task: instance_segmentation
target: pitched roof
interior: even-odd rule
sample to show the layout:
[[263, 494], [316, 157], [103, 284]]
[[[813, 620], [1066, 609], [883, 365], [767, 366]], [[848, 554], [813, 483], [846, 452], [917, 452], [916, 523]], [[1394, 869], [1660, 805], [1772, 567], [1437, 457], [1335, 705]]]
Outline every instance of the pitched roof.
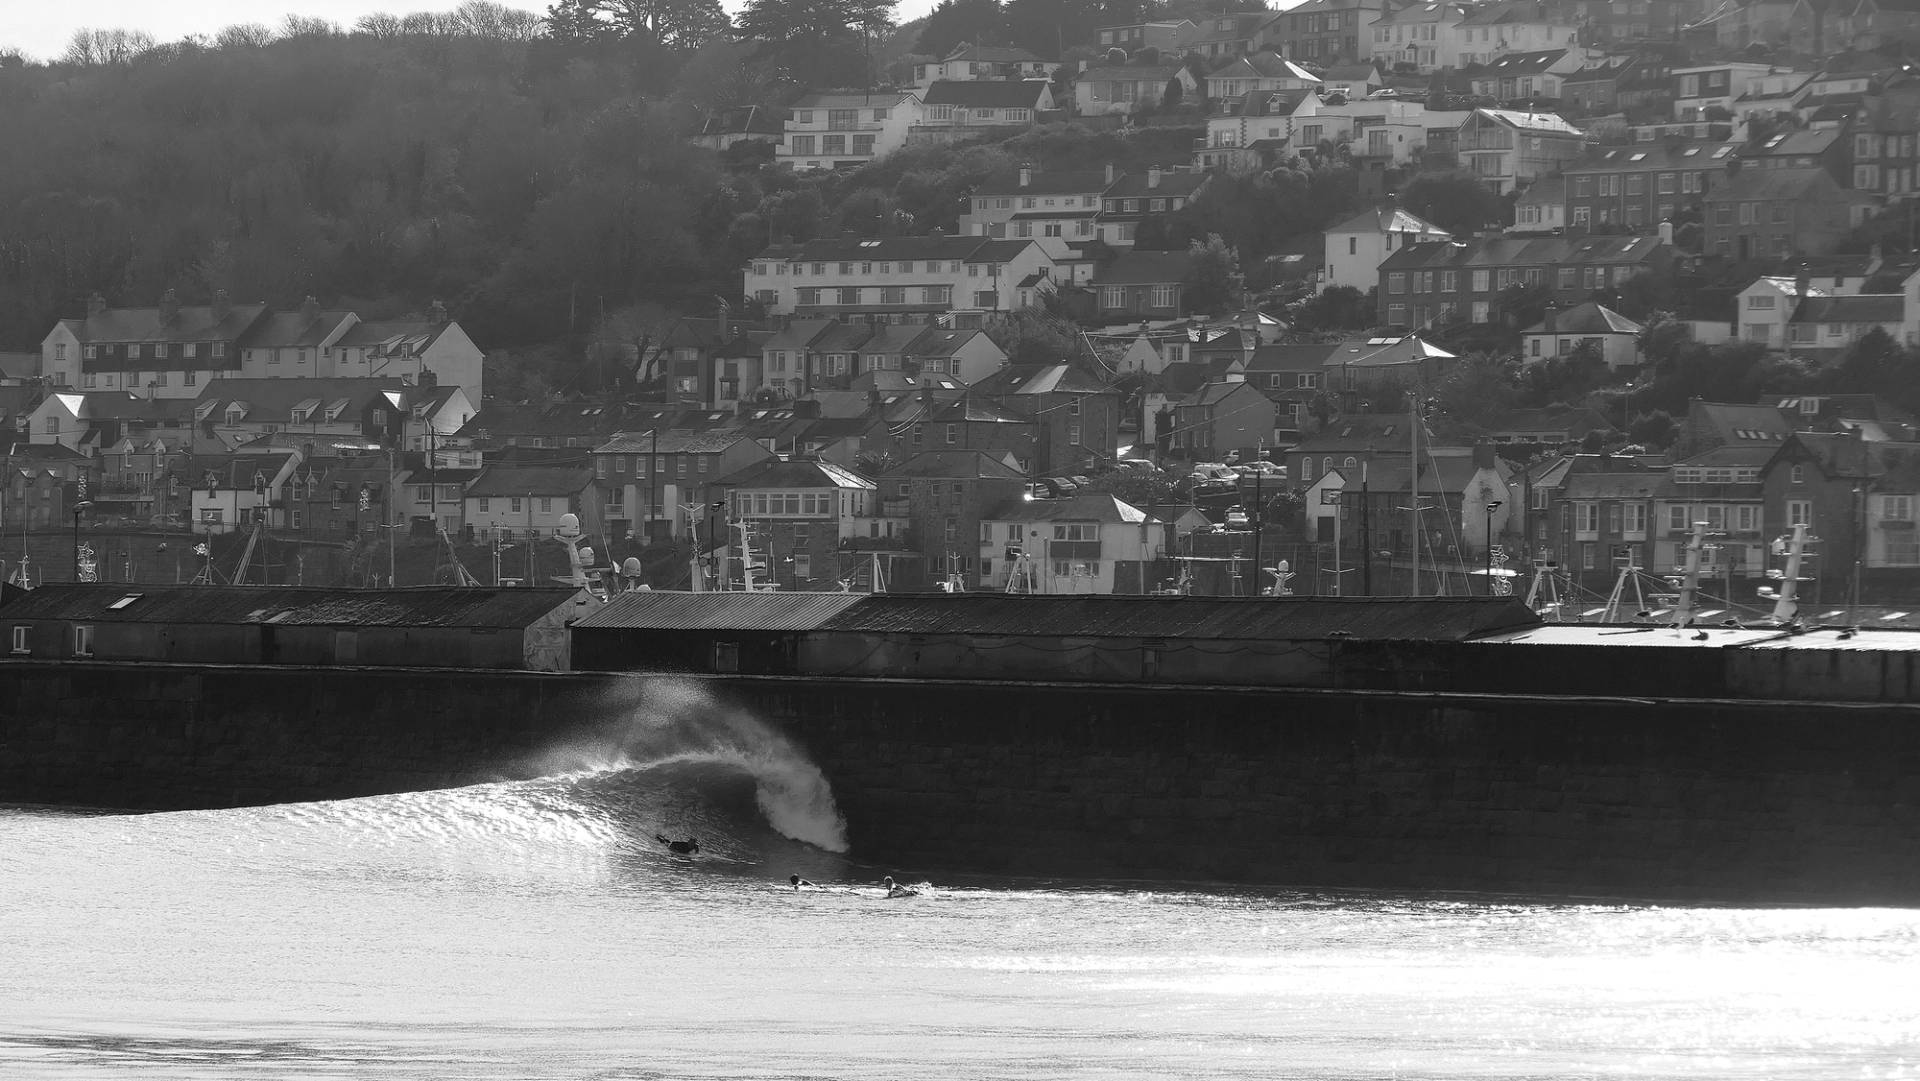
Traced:
[[1015, 47], [961, 43], [942, 59], [942, 63], [965, 60], [994, 63], [1041, 63], [1042, 58], [1026, 50]]
[[74, 584], [49, 582], [8, 604], [10, 618], [78, 620], [125, 623], [380, 627], [517, 628], [528, 627], [574, 599], [579, 591], [568, 588], [421, 587], [377, 590], [289, 586], [231, 586], [132, 584]]
[[600, 629], [762, 631], [810, 630], [863, 599], [867, 595], [848, 592], [685, 592], [641, 589], [620, 594], [573, 623], [574, 628], [592, 631]]
[[750, 465], [716, 483], [728, 487], [796, 488], [821, 488], [825, 487], [867, 490], [873, 490], [876, 486], [871, 480], [833, 463], [814, 459], [769, 459]]
[[214, 486], [220, 490], [249, 491], [254, 488], [257, 475], [270, 480], [276, 476], [297, 456], [292, 450], [266, 453], [226, 454], [195, 454], [172, 460], [168, 472], [197, 488], [206, 489], [206, 479], [210, 474], [214, 479]]
[[1048, 80], [1031, 79], [1027, 80], [942, 80], [933, 82], [921, 95], [927, 106], [952, 105], [974, 108], [1040, 108], [1039, 99], [1051, 89]]
[[1568, 174], [1634, 172], [1650, 172], [1680, 168], [1715, 167], [1738, 149], [1739, 144], [1713, 140], [1691, 140], [1683, 142], [1651, 142], [1591, 148], [1579, 161], [1567, 165], [1563, 171]]
[[768, 246], [752, 258], [759, 259], [825, 263], [843, 261], [871, 260], [912, 261], [929, 259], [950, 260], [965, 260], [993, 241], [979, 236], [895, 236], [870, 238], [848, 237], [822, 238], [800, 244]]
[[[933, 326], [925, 329], [910, 345], [906, 352], [916, 357], [948, 357], [965, 347], [977, 337], [986, 338], [996, 351], [1001, 349], [984, 331], [976, 329], [955, 329]], [[1000, 350], [1004, 358], [1004, 350]]]
[[1182, 406], [1197, 407], [1214, 405], [1241, 391], [1259, 392], [1243, 380], [1236, 381], [1208, 382], [1195, 390], [1178, 403]]
[[920, 452], [880, 474], [887, 478], [910, 477], [965, 478], [972, 479], [1023, 479], [1024, 475], [1001, 459], [985, 451], [977, 450], [958, 451], [935, 450]]
[[1322, 82], [1321, 78], [1313, 74], [1274, 51], [1269, 50], [1264, 52], [1225, 59], [1220, 65], [1207, 73], [1209, 79], [1232, 78], [1284, 78], [1316, 83]]
[[1155, 65], [1103, 65], [1087, 69], [1076, 76], [1076, 82], [1145, 82], [1163, 84], [1175, 78], [1181, 69], [1180, 65], [1159, 64]]
[[1481, 238], [1464, 243], [1426, 242], [1408, 245], [1394, 252], [1380, 263], [1381, 269], [1392, 270], [1415, 268], [1453, 268], [1490, 266], [1575, 264], [1580, 265], [1615, 264], [1628, 265], [1645, 262], [1665, 243], [1657, 237], [1544, 237], [1504, 236]]
[[1152, 252], [1130, 251], [1101, 264], [1097, 269], [1092, 284], [1096, 286], [1178, 284], [1186, 280], [1192, 269], [1192, 258], [1188, 252]]
[[1340, 343], [1323, 344], [1279, 344], [1258, 346], [1254, 351], [1244, 370], [1249, 374], [1262, 373], [1316, 371], [1322, 370], [1333, 355], [1340, 349]]
[[1352, 414], [1333, 419], [1318, 432], [1301, 441], [1291, 450], [1318, 452], [1382, 448], [1386, 449], [1411, 448], [1407, 417], [1394, 414]]
[[1749, 168], [1739, 170], [1712, 187], [1705, 195], [1705, 201], [1711, 203], [1747, 200], [1792, 199], [1814, 192], [1825, 192], [1838, 188], [1838, 184], [1825, 169], [1814, 167], [1801, 168]]
[[317, 379], [217, 378], [208, 382], [192, 405], [196, 416], [206, 419], [216, 413], [224, 414], [232, 404], [245, 406], [244, 421], [287, 423], [294, 408], [305, 406], [316, 424], [325, 421], [327, 414], [338, 408], [341, 415], [357, 419], [358, 412], [382, 394], [394, 394], [402, 399], [396, 404], [404, 407], [415, 390], [396, 378], [325, 378]]
[[1518, 198], [1515, 205], [1534, 205], [1557, 206], [1565, 204], [1565, 180], [1561, 175], [1536, 179]]
[[1481, 71], [1475, 74], [1473, 78], [1531, 75], [1545, 72], [1567, 55], [1566, 49], [1523, 52], [1512, 52], [1503, 54], [1483, 65]]
[[1906, 307], [1904, 294], [1864, 294], [1848, 296], [1807, 297], [1799, 302], [1789, 321], [1795, 323], [1852, 323], [1899, 324], [1904, 322]]
[[1688, 423], [1697, 428], [1704, 427], [1726, 442], [1766, 443], [1776, 444], [1784, 440], [1793, 430], [1776, 407], [1762, 404], [1709, 402], [1696, 399], [1690, 402]]
[[466, 489], [467, 498], [570, 495], [585, 489], [592, 481], [591, 471], [583, 466], [544, 466], [490, 465]]
[[1555, 113], [1487, 108], [1474, 109], [1475, 115], [1484, 117], [1506, 127], [1537, 134], [1568, 135], [1584, 137], [1585, 133], [1572, 125]]
[[974, 393], [982, 395], [1033, 395], [1050, 393], [1103, 394], [1117, 393], [1114, 389], [1077, 367], [1066, 364], [1005, 366], [975, 384]]
[[651, 431], [622, 431], [614, 433], [610, 439], [594, 448], [595, 454], [678, 453], [716, 453], [724, 451], [742, 441], [752, 441], [750, 434], [738, 426], [706, 429], [668, 428]]
[[1410, 212], [1396, 206], [1370, 208], [1325, 230], [1330, 234], [1360, 233], [1379, 234], [1390, 232], [1400, 233], [1411, 232], [1429, 236], [1433, 240], [1450, 240], [1452, 235], [1445, 230]]
[[1556, 312], [1551, 315], [1551, 329], [1545, 320], [1525, 330], [1524, 334], [1637, 334], [1643, 329], [1641, 325], [1596, 302], [1588, 301], [1564, 312]]
[[829, 90], [809, 91], [794, 101], [790, 107], [794, 109], [852, 107], [889, 107], [914, 97], [910, 92], [901, 90]]
[[1534, 0], [1512, 0], [1514, 2], [1482, 4], [1469, 8], [1460, 26], [1485, 26], [1557, 22], [1550, 15], [1545, 4]]
[[1080, 493], [1063, 499], [1010, 500], [981, 515], [985, 521], [1053, 521], [1097, 522], [1103, 524], [1141, 524], [1149, 519], [1145, 512], [1108, 493]]
[[212, 306], [179, 306], [171, 318], [163, 321], [159, 308], [110, 308], [82, 319], [67, 319], [61, 321], [82, 343], [234, 341], [269, 310], [264, 303], [232, 305], [219, 315]]
[[1156, 184], [1149, 172], [1131, 173], [1117, 178], [1115, 184], [1104, 194], [1109, 197], [1122, 196], [1184, 196], [1196, 191], [1208, 181], [1209, 174], [1180, 167], [1160, 170]]

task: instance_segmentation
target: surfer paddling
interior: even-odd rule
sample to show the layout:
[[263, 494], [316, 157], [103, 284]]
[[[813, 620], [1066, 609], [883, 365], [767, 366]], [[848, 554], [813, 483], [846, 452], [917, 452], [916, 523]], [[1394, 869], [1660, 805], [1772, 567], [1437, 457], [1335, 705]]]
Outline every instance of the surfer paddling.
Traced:
[[671, 840], [663, 835], [656, 834], [656, 840], [673, 853], [686, 855], [697, 854], [700, 850], [697, 840], [693, 839], [681, 840]]
[[817, 888], [816, 884], [803, 878], [797, 874], [791, 874], [789, 879], [791, 888], [797, 891], [803, 888]]
[[897, 884], [891, 876], [885, 876], [880, 884], [887, 891], [885, 895], [888, 899], [919, 896], [918, 891], [909, 887]]

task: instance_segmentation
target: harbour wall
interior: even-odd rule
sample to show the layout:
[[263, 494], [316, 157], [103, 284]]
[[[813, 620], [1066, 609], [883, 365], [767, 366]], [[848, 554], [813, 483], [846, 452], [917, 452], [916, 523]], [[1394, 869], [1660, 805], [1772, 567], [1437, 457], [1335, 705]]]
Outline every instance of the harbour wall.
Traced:
[[537, 775], [564, 761], [552, 752], [608, 738], [644, 691], [670, 684], [680, 709], [743, 708], [793, 739], [825, 773], [846, 816], [856, 858], [906, 873], [968, 872], [1410, 890], [1435, 889], [1732, 901], [1920, 904], [1920, 708], [1899, 705], [1367, 692], [1317, 689], [756, 677], [711, 677], [0, 661], [0, 801], [152, 809], [222, 806], [343, 797]]

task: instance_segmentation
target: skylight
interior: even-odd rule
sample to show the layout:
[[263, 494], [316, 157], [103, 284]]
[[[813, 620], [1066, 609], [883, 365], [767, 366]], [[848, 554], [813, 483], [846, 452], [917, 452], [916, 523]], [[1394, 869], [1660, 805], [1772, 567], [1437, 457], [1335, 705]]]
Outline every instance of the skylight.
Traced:
[[127, 607], [141, 598], [144, 594], [134, 593], [123, 596], [108, 606], [110, 610], [119, 610]]

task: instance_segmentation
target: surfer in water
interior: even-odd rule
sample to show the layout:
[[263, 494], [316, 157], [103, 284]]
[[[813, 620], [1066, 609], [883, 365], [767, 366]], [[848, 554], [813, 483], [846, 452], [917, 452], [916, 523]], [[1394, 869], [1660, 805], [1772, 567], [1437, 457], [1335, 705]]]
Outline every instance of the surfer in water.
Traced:
[[909, 887], [897, 884], [891, 876], [885, 876], [881, 884], [886, 890], [886, 898], [898, 898], [918, 896], [918, 891]]
[[697, 854], [700, 850], [697, 840], [693, 839], [681, 840], [671, 840], [662, 835], [656, 833], [656, 840], [673, 853], [686, 855]]
[[791, 887], [796, 891], [805, 888], [817, 888], [816, 884], [803, 878], [797, 874], [791, 874], [789, 879]]

